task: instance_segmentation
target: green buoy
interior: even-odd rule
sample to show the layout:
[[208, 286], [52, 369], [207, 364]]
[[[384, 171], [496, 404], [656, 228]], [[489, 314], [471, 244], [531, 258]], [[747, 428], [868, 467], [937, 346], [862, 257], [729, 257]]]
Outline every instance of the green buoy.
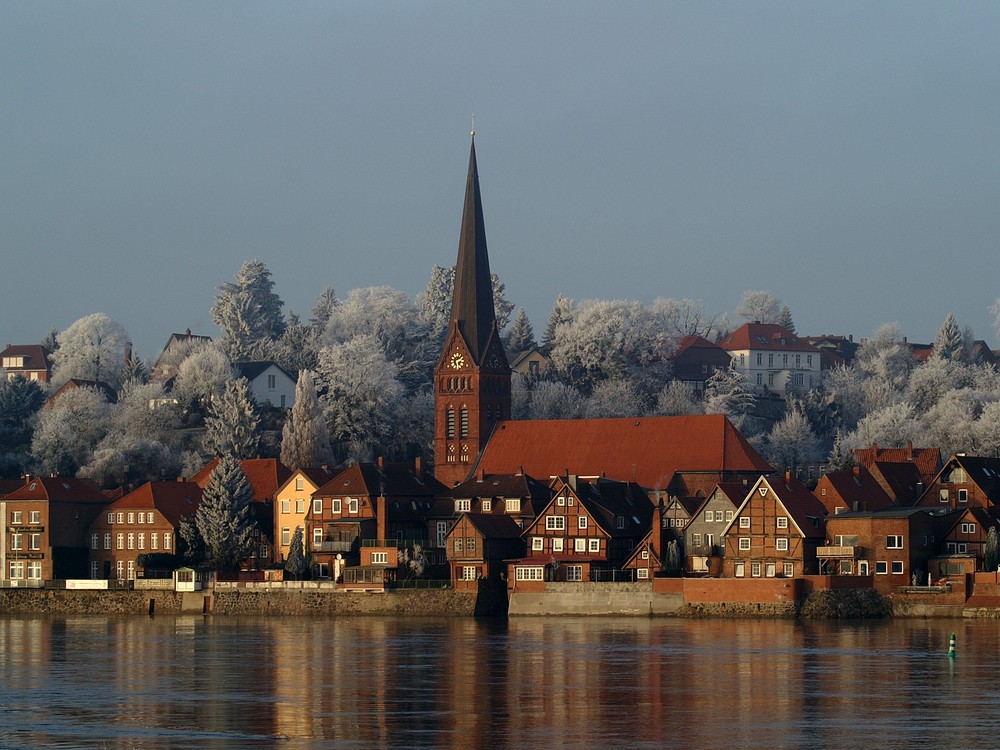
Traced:
[[948, 657], [952, 659], [956, 658], [956, 634], [952, 632], [950, 639], [950, 644], [949, 648]]

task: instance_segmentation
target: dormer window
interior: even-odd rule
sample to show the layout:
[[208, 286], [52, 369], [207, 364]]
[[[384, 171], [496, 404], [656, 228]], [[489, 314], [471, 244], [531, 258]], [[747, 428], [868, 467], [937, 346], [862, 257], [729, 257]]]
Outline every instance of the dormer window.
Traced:
[[456, 499], [455, 502], [455, 512], [471, 512], [471, 499]]

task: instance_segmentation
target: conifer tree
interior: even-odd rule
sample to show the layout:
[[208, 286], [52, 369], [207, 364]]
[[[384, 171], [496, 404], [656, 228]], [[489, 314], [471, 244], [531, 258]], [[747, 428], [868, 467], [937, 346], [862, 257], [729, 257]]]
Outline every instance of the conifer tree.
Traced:
[[309, 370], [302, 370], [299, 375], [296, 387], [295, 403], [282, 429], [281, 462], [294, 471], [302, 467], [318, 467], [333, 462], [329, 431], [318, 398], [312, 374]]
[[984, 569], [989, 572], [997, 571], [1000, 566], [1000, 541], [996, 526], [990, 526], [987, 535], [984, 552]]
[[298, 580], [305, 571], [307, 567], [307, 563], [304, 552], [303, 531], [302, 526], [297, 526], [294, 531], [290, 543], [289, 552], [288, 557], [284, 565], [284, 570], [293, 576]]
[[206, 431], [203, 441], [204, 448], [214, 456], [232, 455], [240, 459], [257, 458], [260, 441], [258, 426], [260, 421], [255, 402], [245, 378], [238, 378], [227, 383], [224, 392], [211, 403], [205, 423]]
[[964, 337], [953, 315], [949, 313], [938, 331], [934, 346], [934, 356], [953, 361], [963, 361], [965, 357], [965, 344]]
[[251, 510], [252, 488], [237, 459], [231, 455], [225, 455], [220, 460], [210, 477], [195, 518], [195, 524], [209, 556], [217, 570], [229, 571], [238, 570], [241, 562], [248, 557], [253, 548], [255, 523]]
[[536, 345], [532, 327], [524, 308], [520, 308], [510, 329], [508, 344], [508, 356], [512, 359], [521, 353], [529, 350]]
[[245, 358], [255, 347], [263, 342], [276, 339], [284, 332], [285, 324], [281, 309], [284, 303], [273, 290], [271, 273], [265, 264], [255, 259], [245, 263], [237, 274], [235, 283], [226, 283], [222, 285], [211, 311], [214, 323], [225, 333], [224, 346], [228, 355], [234, 360]]
[[778, 317], [777, 324], [789, 332], [795, 334], [795, 326], [789, 306], [787, 304], [782, 307]]
[[311, 312], [312, 317], [310, 319], [309, 324], [316, 335], [322, 334], [325, 330], [328, 323], [335, 309], [339, 303], [335, 291], [332, 287], [327, 286], [321, 292]]

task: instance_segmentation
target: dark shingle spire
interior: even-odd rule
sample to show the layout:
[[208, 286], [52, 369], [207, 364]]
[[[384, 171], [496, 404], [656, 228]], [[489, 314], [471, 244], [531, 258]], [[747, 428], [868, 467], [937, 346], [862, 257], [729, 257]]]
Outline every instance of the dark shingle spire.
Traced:
[[476, 366], [480, 366], [490, 334], [496, 323], [490, 271], [473, 133], [456, 269], [451, 319], [453, 324], [457, 323], [464, 336]]

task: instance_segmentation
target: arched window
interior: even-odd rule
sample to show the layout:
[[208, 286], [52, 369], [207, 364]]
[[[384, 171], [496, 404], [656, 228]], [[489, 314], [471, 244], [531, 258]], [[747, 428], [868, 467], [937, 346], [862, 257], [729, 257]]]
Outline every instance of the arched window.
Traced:
[[455, 437], [455, 408], [449, 407], [446, 412], [446, 434], [447, 438], [451, 439]]
[[469, 434], [469, 420], [468, 409], [463, 407], [460, 411], [460, 437], [467, 438]]

